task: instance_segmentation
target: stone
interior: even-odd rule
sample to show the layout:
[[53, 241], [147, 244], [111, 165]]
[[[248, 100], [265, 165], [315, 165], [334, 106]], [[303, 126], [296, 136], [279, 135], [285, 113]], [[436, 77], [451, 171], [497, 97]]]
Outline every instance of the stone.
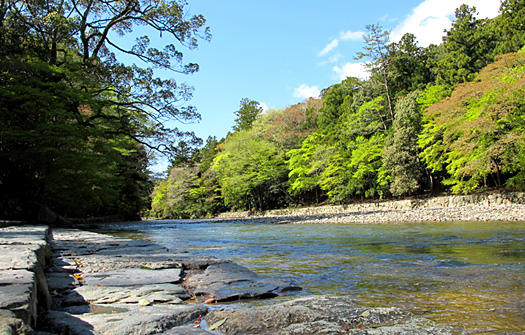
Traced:
[[34, 245], [41, 245], [43, 246], [48, 245], [46, 239], [48, 235], [49, 228], [46, 226], [13, 226], [9, 227], [0, 228], [0, 245], [25, 245], [29, 244]]
[[216, 330], [222, 333], [233, 334], [313, 335], [318, 334], [404, 334], [408, 335], [433, 334], [453, 334], [452, 330], [446, 327], [435, 327], [430, 321], [415, 316], [410, 312], [397, 308], [366, 308], [357, 306], [350, 297], [340, 296], [310, 296], [296, 299], [282, 303], [249, 308], [236, 308], [229, 310], [216, 310], [209, 313], [206, 317], [207, 324], [212, 324], [221, 320], [227, 320]]
[[16, 317], [21, 319], [28, 325], [34, 325], [36, 320], [37, 306], [37, 293], [35, 277], [35, 273], [25, 270], [6, 270], [1, 272], [0, 273], [0, 309], [11, 310], [16, 316]]
[[134, 334], [138, 335], [160, 333], [168, 330], [171, 328], [189, 323], [207, 312], [207, 307], [198, 304], [164, 305], [141, 306], [135, 305], [124, 305], [116, 304], [114, 305], [91, 305], [84, 314], [78, 314], [74, 315], [63, 311], [50, 311], [43, 316], [44, 322], [50, 326], [46, 331], [60, 333], [67, 329], [69, 335], [99, 334], [118, 335]]
[[146, 299], [152, 303], [173, 304], [183, 304], [182, 299], [186, 300], [190, 298], [188, 293], [182, 286], [175, 284], [157, 284], [155, 285], [147, 285], [135, 287], [110, 287], [88, 286], [82, 286], [73, 290], [66, 295], [61, 302], [61, 306], [64, 307], [79, 305], [84, 305], [88, 303], [99, 304], [107, 304], [122, 303], [136, 304], [142, 299]]
[[145, 285], [167, 283], [176, 283], [181, 281], [181, 269], [163, 269], [157, 270], [135, 269], [123, 269], [119, 270], [94, 273], [84, 273], [82, 276], [86, 285], [97, 286], [95, 285], [108, 286], [124, 286]]
[[195, 296], [207, 296], [212, 297], [219, 302], [256, 298], [272, 298], [290, 291], [300, 290], [300, 287], [296, 286], [291, 282], [278, 279], [272, 279], [263, 277], [244, 267], [235, 263], [227, 262], [210, 265], [206, 270], [190, 273], [186, 279], [186, 288]]
[[32, 334], [32, 329], [25, 324], [21, 319], [17, 318], [15, 314], [8, 310], [4, 310], [0, 309], [0, 335], [26, 335]]
[[160, 335], [204, 335], [217, 334], [216, 332], [212, 333], [199, 327], [187, 326], [179, 326], [181, 327], [176, 327], [166, 331], [166, 332], [161, 333]]
[[46, 277], [47, 279], [47, 283], [49, 291], [63, 291], [70, 290], [80, 285], [78, 281], [73, 274], [66, 272], [54, 272], [52, 273], [47, 273]]

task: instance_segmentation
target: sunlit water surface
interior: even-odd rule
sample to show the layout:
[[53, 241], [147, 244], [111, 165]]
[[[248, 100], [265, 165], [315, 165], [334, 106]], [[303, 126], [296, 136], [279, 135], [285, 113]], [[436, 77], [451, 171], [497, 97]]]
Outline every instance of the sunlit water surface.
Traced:
[[303, 289], [300, 295], [319, 294], [349, 295], [364, 306], [395, 306], [404, 308], [442, 324], [447, 324], [476, 334], [525, 333], [525, 222], [505, 222], [404, 224], [275, 224], [244, 222], [214, 222], [166, 220], [111, 224], [104, 226], [105, 232], [130, 238], [142, 239], [161, 244], [172, 250], [187, 251], [193, 254], [214, 256], [235, 261], [264, 276], [290, 278]]

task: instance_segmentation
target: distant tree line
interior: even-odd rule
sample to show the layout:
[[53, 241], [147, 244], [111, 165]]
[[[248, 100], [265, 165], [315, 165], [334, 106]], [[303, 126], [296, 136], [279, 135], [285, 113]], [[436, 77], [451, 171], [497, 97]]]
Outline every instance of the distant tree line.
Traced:
[[355, 58], [367, 60], [370, 77], [366, 80], [350, 77], [324, 90], [320, 99], [311, 99], [284, 109], [263, 112], [256, 100], [243, 99], [236, 114], [236, 124], [225, 139], [208, 138], [203, 147], [173, 160], [167, 178], [157, 181], [152, 196], [151, 215], [167, 218], [186, 218], [212, 216], [220, 212], [232, 210], [263, 210], [292, 206], [316, 205], [327, 201], [341, 203], [358, 199], [388, 198], [444, 191], [467, 193], [490, 187], [504, 187], [525, 188], [525, 46], [525, 2], [518, 0], [503, 0], [499, 16], [493, 19], [478, 19], [475, 7], [463, 5], [456, 10], [453, 25], [446, 33], [441, 44], [419, 47], [413, 34], [405, 34], [398, 43], [390, 43], [388, 32], [378, 25], [366, 25], [365, 48]]
[[[193, 106], [177, 107], [191, 98], [193, 88], [176, 83], [174, 79], [160, 79], [155, 76], [155, 69], [165, 69], [184, 74], [194, 73], [199, 65], [184, 62], [180, 47], [196, 48], [199, 40], [208, 40], [210, 35], [202, 15], [187, 15], [185, 1], [139, 0], [52, 0], [34, 1], [5, 0], [0, 3], [0, 219], [33, 219], [31, 213], [44, 206], [63, 216], [80, 217], [119, 215], [123, 218], [137, 218], [140, 212], [149, 209], [152, 180], [147, 170], [148, 160], [153, 152], [176, 156], [180, 151], [180, 141], [198, 146], [201, 142], [194, 134], [164, 127], [166, 120], [193, 121], [200, 117]], [[149, 37], [132, 34], [137, 27], [147, 33], [160, 33], [167, 45], [160, 48], [150, 45]], [[138, 65], [124, 65], [116, 55], [134, 57]]]

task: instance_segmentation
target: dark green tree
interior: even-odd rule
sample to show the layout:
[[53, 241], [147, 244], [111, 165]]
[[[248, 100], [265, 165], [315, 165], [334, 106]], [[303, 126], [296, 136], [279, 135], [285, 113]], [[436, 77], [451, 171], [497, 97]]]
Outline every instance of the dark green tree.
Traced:
[[[48, 206], [62, 214], [70, 216], [103, 215], [119, 209], [123, 201], [137, 202], [129, 198], [130, 194], [144, 188], [146, 149], [168, 154], [175, 152], [176, 144], [185, 138], [195, 138], [194, 134], [164, 127], [163, 122], [170, 119], [187, 122], [200, 118], [193, 107], [176, 107], [191, 97], [192, 87], [178, 84], [172, 79], [164, 80], [154, 77], [154, 68], [167, 69], [182, 73], [194, 73], [199, 67], [195, 64], [183, 64], [181, 53], [172, 42], [191, 48], [196, 48], [198, 38], [209, 39], [203, 16], [185, 16], [185, 3], [177, 1], [109, 1], [89, 0], [84, 2], [66, 1], [43, 1], [39, 2], [5, 1], [0, 2], [0, 36], [1, 96], [2, 116], [0, 157], [2, 168], [0, 183], [2, 190], [2, 205], [12, 202], [38, 203]], [[136, 43], [128, 48], [121, 37], [130, 35], [138, 26], [170, 36], [172, 40], [163, 48], [150, 47], [147, 36], [137, 37]], [[117, 61], [116, 52], [135, 56], [150, 67], [127, 66]], [[13, 213], [12, 209], [18, 206], [5, 205], [2, 209], [3, 214], [8, 216]]]
[[476, 18], [477, 13], [475, 7], [471, 7], [467, 5], [463, 5], [455, 11], [455, 20], [451, 29], [447, 31], [443, 39], [443, 45], [445, 53], [445, 57], [439, 61], [437, 79], [438, 84], [444, 84], [453, 86], [459, 83], [471, 81], [479, 70], [488, 64], [493, 61], [493, 52], [496, 40], [494, 34], [494, 30], [489, 27], [486, 20]]
[[247, 98], [243, 98], [240, 103], [240, 109], [235, 112], [236, 117], [235, 121], [236, 123], [233, 127], [234, 131], [247, 130], [251, 129], [253, 123], [257, 117], [259, 115], [263, 112], [262, 108], [258, 102]]
[[494, 29], [497, 37], [497, 45], [494, 54], [501, 54], [519, 51], [525, 44], [525, 2], [521, 0], [502, 0], [500, 8], [500, 15], [493, 20], [491, 29]]
[[415, 194], [421, 191], [424, 178], [424, 167], [419, 158], [419, 149], [417, 145], [418, 135], [421, 130], [421, 115], [417, 101], [420, 94], [417, 90], [398, 100], [395, 107], [395, 117], [392, 128], [386, 140], [382, 153], [384, 166], [388, 171], [390, 178], [390, 191], [394, 196]]

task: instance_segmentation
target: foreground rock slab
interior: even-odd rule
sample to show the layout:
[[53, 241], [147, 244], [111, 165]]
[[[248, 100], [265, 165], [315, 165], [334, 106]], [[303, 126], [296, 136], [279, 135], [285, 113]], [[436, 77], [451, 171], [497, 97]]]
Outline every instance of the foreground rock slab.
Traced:
[[119, 334], [155, 334], [183, 324], [188, 323], [206, 313], [207, 309], [204, 305], [194, 304], [162, 305], [142, 306], [127, 304], [113, 304], [111, 305], [90, 305], [83, 308], [70, 309], [69, 312], [61, 311], [51, 311], [45, 315], [42, 322], [49, 324], [46, 330], [58, 334], [63, 334], [65, 329], [69, 335], [99, 334], [106, 334], [110, 335]]
[[47, 266], [50, 254], [46, 239], [48, 232], [48, 228], [44, 226], [31, 226], [9, 226], [0, 228], [0, 311], [0, 329], [6, 334], [22, 334], [29, 333], [36, 324], [38, 310], [49, 308], [51, 301], [43, 269]]
[[415, 335], [432, 334], [454, 334], [451, 328], [434, 326], [430, 321], [416, 316], [409, 312], [398, 308], [366, 308], [356, 306], [351, 298], [340, 296], [313, 296], [293, 300], [282, 303], [250, 308], [243, 308], [213, 311], [206, 316], [207, 324], [223, 323], [216, 329], [222, 333], [230, 335], [266, 334], [283, 335], [350, 334], [354, 335], [379, 334]]
[[218, 301], [274, 297], [299, 288], [289, 282], [264, 278], [246, 268], [234, 263], [212, 257], [194, 256], [179, 250], [171, 251], [162, 246], [74, 229], [54, 229], [50, 235], [49, 243], [52, 249], [53, 263], [47, 270], [47, 281], [53, 297], [53, 309], [41, 316], [40, 330], [55, 334], [63, 334], [64, 328], [69, 335], [92, 334], [210, 334], [210, 332], [190, 324], [208, 312], [208, 304]]
[[278, 279], [265, 278], [240, 265], [233, 263], [212, 264], [203, 271], [191, 271], [186, 279], [187, 288], [191, 290], [196, 296], [208, 296], [219, 302], [258, 298], [272, 298], [293, 291], [298, 291], [302, 289], [291, 282]]

